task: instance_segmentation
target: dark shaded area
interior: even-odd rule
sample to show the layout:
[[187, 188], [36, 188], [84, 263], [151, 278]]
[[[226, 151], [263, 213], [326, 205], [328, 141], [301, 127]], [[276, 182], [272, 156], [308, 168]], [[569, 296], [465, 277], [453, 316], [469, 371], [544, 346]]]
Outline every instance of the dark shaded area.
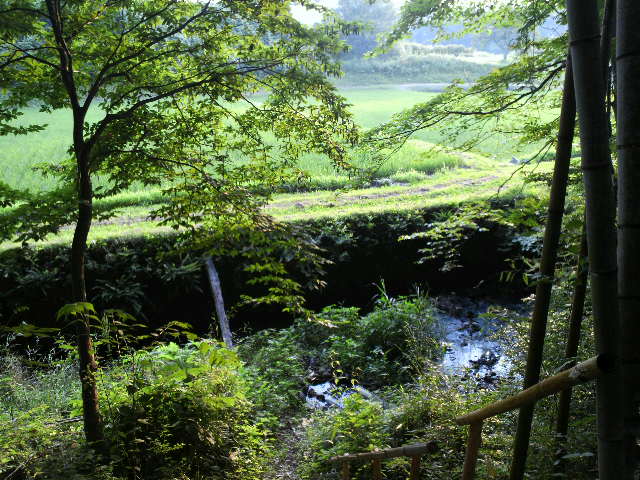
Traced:
[[[399, 236], [423, 230], [437, 211], [398, 212], [302, 222], [298, 225], [325, 251], [325, 257], [334, 263], [326, 267], [326, 286], [322, 290], [305, 292], [309, 307], [317, 310], [334, 303], [370, 309], [383, 284], [388, 296], [413, 294], [416, 287], [433, 294], [455, 292], [470, 296], [516, 297], [524, 294], [525, 286], [518, 280], [507, 283], [500, 280], [500, 274], [510, 268], [506, 261], [522, 253], [511, 239], [515, 233], [500, 225], [486, 225], [486, 231], [474, 232], [460, 247], [460, 268], [447, 272], [440, 271], [443, 262], [435, 261], [419, 264], [417, 249], [424, 245], [420, 240], [398, 241]], [[190, 323], [196, 333], [207, 333], [213, 314], [213, 303], [202, 263], [202, 252], [180, 253], [175, 251], [179, 238], [175, 236], [104, 241], [91, 245], [88, 252], [87, 271], [89, 297], [99, 311], [106, 308], [119, 308], [133, 314], [140, 322], [153, 329], [173, 320]], [[0, 255], [0, 323], [5, 326], [15, 326], [24, 322], [43, 327], [63, 327], [55, 322], [55, 312], [70, 299], [69, 251], [67, 247], [52, 247], [44, 249], [16, 249]], [[259, 306], [232, 311], [231, 326], [235, 333], [289, 325], [292, 318], [276, 306]], [[247, 285], [248, 276], [241, 261], [228, 258], [216, 258], [227, 306], [236, 305], [242, 294], [257, 295], [262, 293], [258, 287]], [[287, 268], [296, 279], [305, 282], [308, 278], [296, 263], [290, 262]]]

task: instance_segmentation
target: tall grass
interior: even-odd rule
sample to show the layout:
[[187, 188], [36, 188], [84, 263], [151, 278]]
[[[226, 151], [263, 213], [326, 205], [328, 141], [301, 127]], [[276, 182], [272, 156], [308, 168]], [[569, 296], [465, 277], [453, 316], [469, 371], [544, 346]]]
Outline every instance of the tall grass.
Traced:
[[[40, 112], [35, 108], [25, 109], [20, 124], [47, 124], [46, 130], [26, 136], [0, 137], [0, 177], [7, 183], [15, 187], [39, 191], [55, 188], [55, 180], [43, 176], [32, 168], [40, 164], [58, 162], [68, 157], [72, 128], [71, 113], [67, 110], [60, 110], [49, 114]], [[434, 94], [397, 90], [348, 90], [344, 92], [353, 107], [355, 118], [363, 127], [368, 128], [389, 120], [394, 112], [418, 102], [431, 98]], [[300, 167], [308, 173], [314, 188], [341, 187], [349, 183], [348, 176], [343, 172], [336, 172], [327, 159], [319, 155], [309, 154], [301, 159]], [[393, 165], [394, 171], [387, 167], [383, 174], [388, 176], [398, 170], [414, 168], [416, 156], [426, 157], [420, 148], [406, 148], [402, 154], [409, 154], [406, 161], [412, 166], [404, 166], [401, 155], [388, 164]], [[113, 200], [123, 205], [132, 205], [134, 201], [144, 202], [149, 201], [149, 197], [139, 193], [148, 189], [139, 187]], [[418, 167], [420, 171], [434, 171], [434, 166], [446, 163], [441, 156], [440, 160], [422, 162], [424, 168]], [[95, 110], [90, 116], [89, 120], [95, 120], [101, 114]], [[100, 185], [103, 181], [98, 178], [95, 184]], [[367, 161], [359, 160], [360, 166]], [[429, 166], [425, 165], [431, 162], [436, 162]], [[156, 200], [158, 194], [153, 194]]]

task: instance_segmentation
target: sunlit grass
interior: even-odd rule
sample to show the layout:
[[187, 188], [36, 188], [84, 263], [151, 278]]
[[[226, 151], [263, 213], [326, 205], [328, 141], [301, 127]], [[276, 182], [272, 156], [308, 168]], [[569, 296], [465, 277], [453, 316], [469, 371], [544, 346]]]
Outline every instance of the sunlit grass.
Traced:
[[[484, 200], [491, 198], [509, 199], [516, 195], [544, 195], [542, 187], [524, 184], [521, 171], [514, 174], [515, 166], [505, 162], [500, 163], [479, 157], [468, 161], [467, 169], [443, 169], [426, 178], [411, 184], [332, 191], [319, 191], [276, 195], [266, 211], [277, 219], [287, 222], [328, 217], [336, 217], [367, 213], [376, 213], [455, 206], [465, 202]], [[159, 226], [157, 222], [147, 218], [154, 205], [152, 202], [145, 205], [133, 205], [120, 208], [118, 215], [107, 223], [97, 223], [93, 225], [89, 238], [89, 243], [111, 238], [143, 237], [173, 232], [169, 227]], [[37, 243], [39, 247], [55, 244], [70, 244], [73, 234], [73, 227], [64, 227], [57, 235], [50, 235], [45, 241]], [[540, 172], [550, 172], [553, 166], [550, 161], [535, 167]], [[1, 251], [18, 245], [9, 242], [0, 245]]]
[[[513, 138], [497, 135], [485, 141], [473, 152], [446, 151], [441, 145], [447, 141], [438, 131], [427, 130], [418, 133], [397, 152], [379, 165], [373, 165], [366, 157], [355, 157], [354, 164], [362, 168], [376, 167], [372, 174], [373, 179], [378, 179], [373, 190], [361, 177], [353, 178], [345, 172], [336, 171], [327, 159], [317, 154], [307, 154], [300, 159], [299, 167], [308, 173], [309, 181], [301, 185], [283, 185], [281, 190], [293, 193], [277, 195], [269, 209], [270, 214], [286, 221], [332, 215], [346, 215], [358, 212], [375, 212], [398, 209], [425, 208], [438, 205], [488, 197], [496, 194], [501, 184], [516, 168], [507, 161], [517, 154], [523, 158], [537, 150], [536, 144], [517, 150]], [[32, 171], [32, 167], [43, 162], [56, 162], [66, 158], [72, 119], [67, 111], [58, 111], [48, 115], [29, 108], [21, 120], [21, 124], [48, 123], [46, 131], [19, 137], [0, 137], [0, 173], [4, 181], [16, 187], [42, 191], [54, 187], [53, 180]], [[116, 218], [108, 224], [93, 224], [90, 241], [119, 236], [141, 236], [155, 234], [169, 230], [148, 218], [150, 211], [167, 200], [160, 187], [140, 187], [95, 202], [97, 212], [112, 208], [119, 209]], [[344, 89], [343, 93], [353, 105], [352, 110], [357, 122], [366, 129], [389, 120], [393, 114], [418, 102], [428, 101], [437, 94], [390, 87], [378, 88]], [[70, 243], [73, 229], [66, 227], [59, 234], [50, 236], [42, 245], [53, 243]], [[463, 182], [489, 176], [496, 178], [469, 186]], [[99, 118], [99, 112], [92, 112], [92, 119]], [[104, 179], [97, 178], [95, 184], [99, 186]], [[0, 248], [6, 248], [14, 244], [5, 243]], [[354, 197], [347, 201], [343, 199], [349, 196]]]

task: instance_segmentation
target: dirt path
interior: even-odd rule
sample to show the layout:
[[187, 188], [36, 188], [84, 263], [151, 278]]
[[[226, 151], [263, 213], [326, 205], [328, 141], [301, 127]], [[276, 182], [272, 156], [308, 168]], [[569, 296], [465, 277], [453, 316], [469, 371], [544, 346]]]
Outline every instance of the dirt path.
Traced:
[[299, 453], [300, 443], [303, 441], [305, 425], [307, 421], [303, 419], [299, 424], [290, 425], [288, 429], [278, 434], [277, 438], [278, 452], [269, 472], [268, 472], [264, 480], [300, 480], [298, 472], [298, 468], [300, 460]]
[[[273, 210], [293, 208], [300, 210], [318, 206], [330, 208], [350, 205], [364, 201], [399, 197], [423, 194], [444, 189], [453, 186], [478, 186], [492, 181], [501, 177], [490, 175], [472, 179], [460, 179], [434, 185], [415, 187], [408, 187], [401, 190], [376, 192], [374, 188], [369, 189], [372, 193], [356, 195], [347, 194], [341, 195], [337, 193], [335, 197], [328, 200], [322, 199], [316, 199], [304, 200], [304, 199], [270, 203], [266, 208], [268, 210]], [[137, 216], [133, 217], [117, 217], [105, 220], [92, 222], [94, 226], [122, 225], [136, 226], [136, 224], [154, 220], [146, 216]], [[73, 229], [73, 225], [69, 225], [61, 228], [61, 230]]]
[[397, 191], [375, 193], [359, 195], [337, 195], [335, 199], [327, 200], [303, 200], [283, 202], [276, 202], [268, 204], [267, 209], [281, 209], [292, 208], [303, 209], [314, 206], [321, 206], [332, 207], [349, 205], [366, 200], [382, 199], [422, 194], [443, 189], [454, 185], [467, 186], [476, 186], [484, 184], [499, 178], [498, 176], [486, 176], [475, 179], [462, 179], [434, 185], [410, 188]]

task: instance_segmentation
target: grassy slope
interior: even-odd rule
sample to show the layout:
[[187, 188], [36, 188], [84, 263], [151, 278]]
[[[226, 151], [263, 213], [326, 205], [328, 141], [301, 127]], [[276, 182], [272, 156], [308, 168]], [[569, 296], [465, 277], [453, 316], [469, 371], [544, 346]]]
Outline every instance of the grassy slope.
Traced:
[[[434, 150], [433, 146], [444, 141], [437, 131], [424, 131], [419, 133], [381, 167], [377, 176], [389, 178], [395, 183], [406, 184], [373, 189], [350, 191], [350, 180], [346, 175], [335, 172], [326, 160], [319, 155], [309, 154], [302, 159], [301, 167], [310, 173], [313, 186], [318, 189], [343, 189], [339, 191], [326, 191], [281, 195], [277, 196], [269, 210], [276, 217], [287, 220], [330, 215], [345, 215], [353, 213], [405, 209], [456, 203], [470, 199], [485, 198], [496, 193], [503, 182], [514, 170], [514, 166], [505, 161], [516, 151], [513, 142], [503, 137], [493, 138], [480, 145], [476, 154], [468, 153], [451, 154]], [[52, 187], [51, 181], [29, 170], [33, 165], [65, 157], [71, 124], [68, 112], [61, 111], [48, 115], [30, 109], [23, 118], [24, 123], [37, 122], [50, 124], [45, 131], [25, 137], [0, 137], [0, 176], [11, 185], [38, 190]], [[394, 87], [384, 88], [352, 88], [342, 91], [352, 104], [355, 118], [363, 127], [368, 128], [389, 120], [392, 114], [415, 104], [432, 98], [435, 94]], [[120, 215], [109, 224], [95, 225], [90, 236], [92, 240], [119, 235], [145, 235], [163, 230], [145, 219], [153, 205], [163, 200], [158, 189], [139, 189], [97, 203], [114, 203], [122, 207]], [[72, 230], [66, 229], [50, 241], [55, 242], [69, 242]], [[534, 151], [534, 146], [527, 152], [516, 152], [524, 156]], [[464, 180], [482, 179], [474, 184]]]

